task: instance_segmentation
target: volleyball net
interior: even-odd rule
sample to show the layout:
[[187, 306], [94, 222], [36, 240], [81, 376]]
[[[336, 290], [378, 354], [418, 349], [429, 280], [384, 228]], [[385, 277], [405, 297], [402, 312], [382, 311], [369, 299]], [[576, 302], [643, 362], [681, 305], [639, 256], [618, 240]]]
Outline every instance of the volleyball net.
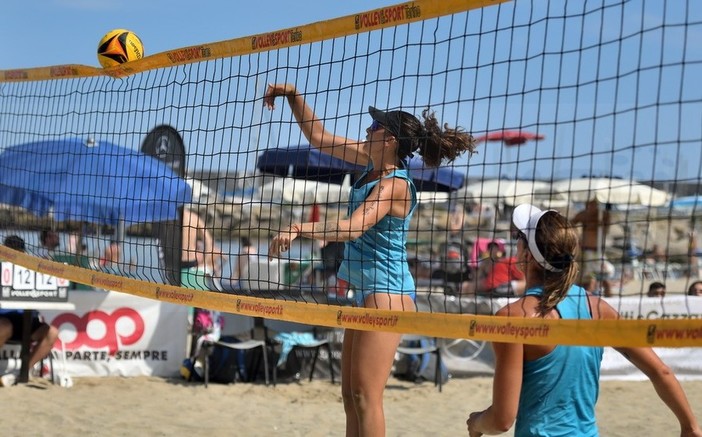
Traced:
[[[702, 71], [702, 50], [697, 42], [702, 31], [702, 9], [694, 2], [601, 1], [584, 3], [469, 0], [425, 1], [421, 0], [283, 30], [165, 52], [107, 69], [78, 65], [0, 71], [0, 224], [3, 237], [16, 235], [24, 239], [26, 254], [0, 246], [1, 260], [83, 284], [196, 307], [336, 327], [418, 333], [437, 337], [553, 344], [702, 346], [702, 298], [686, 294], [699, 275], [697, 240], [702, 159], [702, 96], [695, 81]], [[267, 258], [269, 238], [293, 222], [332, 222], [347, 217], [348, 191], [365, 167], [324, 156], [309, 145], [283, 98], [274, 111], [264, 110], [262, 98], [268, 83], [293, 83], [331, 133], [362, 140], [371, 121], [367, 107], [399, 109], [418, 115], [428, 107], [441, 123], [466, 128], [478, 141], [477, 153], [430, 170], [414, 157], [408, 164], [419, 202], [406, 236], [408, 261], [416, 286], [418, 311], [392, 311], [354, 307], [354, 290], [335, 276], [343, 248], [331, 242], [300, 240], [282, 258]], [[591, 259], [583, 259], [580, 284], [608, 297], [623, 319], [607, 321], [580, 321], [502, 318], [491, 315], [519, 294], [519, 278], [509, 261], [516, 251], [510, 236], [510, 213], [517, 204], [530, 203], [574, 218], [593, 199], [597, 205], [585, 223], [583, 242]], [[666, 296], [648, 297], [654, 281], [666, 286]]]

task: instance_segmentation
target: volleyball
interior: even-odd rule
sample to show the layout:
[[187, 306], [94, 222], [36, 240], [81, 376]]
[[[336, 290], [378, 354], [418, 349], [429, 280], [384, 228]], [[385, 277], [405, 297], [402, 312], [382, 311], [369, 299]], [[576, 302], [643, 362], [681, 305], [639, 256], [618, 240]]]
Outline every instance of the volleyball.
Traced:
[[99, 43], [97, 54], [98, 59], [103, 68], [108, 68], [123, 63], [140, 59], [144, 56], [144, 50], [142, 42], [136, 34], [128, 30], [122, 29], [116, 29], [109, 32], [103, 36]]

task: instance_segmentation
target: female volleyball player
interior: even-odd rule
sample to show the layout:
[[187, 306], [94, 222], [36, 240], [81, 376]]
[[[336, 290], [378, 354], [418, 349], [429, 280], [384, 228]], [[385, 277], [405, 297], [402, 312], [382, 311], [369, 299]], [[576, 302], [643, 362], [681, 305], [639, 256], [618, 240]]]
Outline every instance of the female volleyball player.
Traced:
[[[466, 423], [471, 436], [506, 432], [516, 420], [515, 436], [597, 436], [598, 432], [595, 417], [595, 404], [598, 396], [600, 367], [603, 347], [559, 346], [493, 343], [496, 365], [495, 369], [492, 405], [484, 411], [471, 413]], [[578, 237], [568, 220], [555, 211], [542, 211], [530, 205], [520, 205], [514, 211], [512, 220], [516, 230], [518, 264], [525, 272], [527, 289], [525, 296], [499, 310], [497, 316], [557, 319], [613, 319], [618, 317], [617, 312], [603, 300], [589, 294], [574, 283], [578, 273], [576, 258], [578, 249]], [[679, 420], [682, 436], [702, 436], [700, 429], [681, 386], [673, 373], [650, 348], [619, 347], [619, 351], [651, 380], [659, 396]]]
[[[289, 249], [291, 242], [300, 236], [315, 239], [346, 242], [344, 258], [337, 276], [349, 282], [354, 288], [357, 305], [386, 310], [415, 311], [415, 286], [407, 265], [405, 244], [409, 221], [417, 203], [416, 191], [405, 162], [416, 152], [422, 156], [427, 166], [437, 166], [444, 160], [451, 161], [466, 151], [472, 152], [475, 146], [473, 137], [460, 129], [441, 128], [433, 114], [425, 110], [422, 124], [414, 115], [401, 111], [383, 111], [370, 107], [371, 125], [366, 130], [366, 140], [349, 139], [329, 133], [298, 91], [290, 84], [268, 85], [263, 104], [273, 110], [275, 97], [285, 96], [302, 131], [312, 145], [324, 152], [349, 162], [368, 166], [351, 190], [348, 219], [324, 223], [310, 223], [294, 224], [273, 237], [269, 251], [271, 257]], [[342, 355], [342, 394], [346, 416], [346, 435], [351, 436], [385, 435], [385, 426], [382, 396], [401, 336], [395, 333], [346, 330], [344, 337]]]

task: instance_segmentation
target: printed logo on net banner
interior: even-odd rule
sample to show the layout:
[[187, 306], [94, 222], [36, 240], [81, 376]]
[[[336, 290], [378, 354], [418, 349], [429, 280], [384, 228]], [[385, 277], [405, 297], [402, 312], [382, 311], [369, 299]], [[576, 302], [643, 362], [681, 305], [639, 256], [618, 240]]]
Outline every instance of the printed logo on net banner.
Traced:
[[123, 307], [117, 309], [110, 313], [98, 310], [87, 312], [82, 316], [72, 313], [65, 313], [58, 315], [51, 323], [59, 329], [66, 324], [74, 327], [76, 336], [73, 340], [65, 343], [66, 350], [74, 350], [84, 347], [99, 349], [107, 348], [110, 356], [114, 356], [120, 347], [132, 345], [138, 342], [144, 334], [145, 323], [140, 314], [135, 309]]
[[364, 28], [371, 28], [391, 23], [401, 22], [410, 19], [416, 19], [422, 16], [420, 6], [412, 4], [413, 5], [399, 5], [355, 15], [354, 20], [354, 27], [358, 30]]
[[662, 328], [654, 324], [648, 325], [646, 340], [649, 345], [654, 345], [660, 342], [658, 341], [673, 342], [679, 342], [686, 343], [692, 340], [697, 340], [702, 339], [702, 324], [700, 327], [684, 328]]

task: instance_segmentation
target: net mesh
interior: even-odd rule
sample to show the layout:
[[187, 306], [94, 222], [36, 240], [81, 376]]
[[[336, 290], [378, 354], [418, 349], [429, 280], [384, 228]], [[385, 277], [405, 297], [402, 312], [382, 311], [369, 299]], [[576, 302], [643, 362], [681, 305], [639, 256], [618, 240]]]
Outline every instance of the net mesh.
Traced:
[[[589, 200], [597, 199], [596, 210], [580, 217], [587, 259], [581, 260], [580, 284], [604, 295], [628, 320], [680, 314], [679, 329], [699, 329], [690, 320], [701, 317], [699, 303], [686, 293], [699, 274], [697, 242], [701, 172], [702, 98], [696, 78], [702, 74], [702, 53], [697, 41], [702, 28], [702, 8], [695, 1], [651, 2], [641, 0], [585, 2], [446, 2], [443, 6], [418, 1], [307, 26], [169, 52], [104, 71], [78, 65], [0, 72], [0, 134], [3, 196], [2, 235], [20, 235], [32, 257], [15, 260], [41, 270], [37, 256], [68, 264], [65, 276], [94, 285], [95, 274], [122, 291], [141, 289], [150, 297], [329, 325], [365, 324], [362, 329], [395, 329], [432, 334], [442, 320], [441, 336], [494, 338], [468, 329], [466, 320], [445, 315], [489, 315], [521, 291], [520, 275], [508, 265], [517, 244], [510, 237], [510, 217], [515, 205], [528, 202], [575, 218]], [[365, 166], [331, 159], [311, 148], [284, 98], [277, 98], [275, 110], [265, 110], [262, 98], [268, 84], [293, 83], [328, 131], [345, 138], [364, 139], [371, 120], [368, 106], [420, 114], [429, 107], [441, 124], [465, 127], [478, 141], [477, 153], [431, 169], [410, 163], [410, 176], [418, 190], [418, 204], [407, 233], [407, 261], [416, 286], [418, 314], [405, 316], [409, 325], [393, 325], [391, 313], [349, 309], [359, 293], [336, 275], [344, 248], [334, 242], [300, 239], [280, 259], [267, 259], [269, 238], [293, 222], [335, 223], [347, 217], [348, 188], [359, 180]], [[631, 321], [631, 337], [602, 329], [604, 342], [633, 342], [644, 325]], [[667, 286], [666, 300], [647, 298], [652, 281]], [[56, 230], [58, 239], [51, 248], [40, 243], [40, 230]], [[489, 243], [494, 241], [505, 262], [489, 261]], [[336, 313], [338, 307], [358, 318], [350, 321]], [[582, 331], [573, 328], [576, 341], [588, 341]], [[187, 294], [186, 288], [202, 289], [202, 294]], [[88, 149], [96, 160], [83, 162]], [[696, 342], [688, 332], [681, 342]], [[27, 147], [13, 157], [14, 147]]]

